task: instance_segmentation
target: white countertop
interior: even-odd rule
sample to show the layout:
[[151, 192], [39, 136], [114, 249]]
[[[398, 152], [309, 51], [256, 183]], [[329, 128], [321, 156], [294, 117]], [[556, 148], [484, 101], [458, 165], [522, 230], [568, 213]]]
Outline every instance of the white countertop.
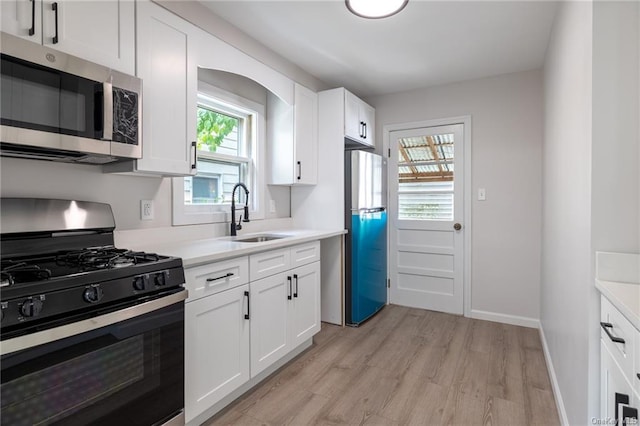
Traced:
[[[170, 243], [140, 243], [131, 249], [153, 252], [182, 258], [185, 268], [196, 266], [220, 260], [303, 243], [332, 237], [344, 234], [348, 231], [343, 229], [337, 230], [294, 230], [289, 229], [247, 234], [242, 234], [235, 237], [222, 237]], [[250, 243], [236, 241], [240, 239], [250, 238], [254, 235], [286, 235], [286, 237], [263, 242]]]
[[596, 278], [595, 282], [596, 288], [640, 331], [640, 255], [636, 254], [618, 253], [596, 252]]

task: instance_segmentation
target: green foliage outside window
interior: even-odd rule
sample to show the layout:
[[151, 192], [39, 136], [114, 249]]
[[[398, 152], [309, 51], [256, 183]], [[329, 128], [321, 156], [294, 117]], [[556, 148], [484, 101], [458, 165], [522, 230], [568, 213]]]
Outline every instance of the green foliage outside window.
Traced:
[[221, 144], [226, 136], [230, 134], [238, 125], [238, 119], [227, 116], [208, 109], [198, 108], [197, 113], [198, 117], [197, 122], [197, 150], [207, 150], [214, 153]]

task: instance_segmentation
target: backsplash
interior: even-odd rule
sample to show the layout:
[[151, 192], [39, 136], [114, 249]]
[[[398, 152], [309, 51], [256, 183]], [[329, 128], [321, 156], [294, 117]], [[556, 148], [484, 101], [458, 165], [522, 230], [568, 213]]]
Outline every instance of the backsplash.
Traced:
[[[5, 197], [31, 197], [73, 199], [107, 203], [111, 205], [116, 219], [116, 231], [156, 228], [171, 228], [172, 201], [171, 196], [171, 178], [133, 176], [102, 173], [100, 166], [59, 163], [1, 157], [0, 162], [0, 196]], [[266, 219], [290, 217], [290, 192], [288, 187], [267, 187], [268, 197], [276, 201], [277, 211], [273, 213], [266, 212]], [[154, 200], [154, 219], [146, 221], [140, 220], [140, 200]], [[207, 229], [206, 234], [218, 237], [218, 228], [223, 229], [225, 224], [202, 225]]]

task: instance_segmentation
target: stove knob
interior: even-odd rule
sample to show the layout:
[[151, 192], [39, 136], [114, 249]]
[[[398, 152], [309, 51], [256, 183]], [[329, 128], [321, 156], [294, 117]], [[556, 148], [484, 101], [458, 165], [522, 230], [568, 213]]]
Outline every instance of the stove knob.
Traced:
[[84, 292], [83, 297], [86, 302], [92, 303], [96, 303], [100, 301], [103, 297], [104, 294], [102, 289], [98, 286], [90, 286], [92, 287], [87, 287]]
[[20, 313], [25, 317], [35, 317], [39, 315], [43, 307], [43, 301], [39, 298], [30, 297], [24, 301], [20, 307]]
[[145, 290], [146, 286], [146, 281], [145, 276], [138, 276], [134, 278], [133, 283], [133, 288], [138, 291], [142, 291]]
[[0, 305], [0, 321], [4, 319], [5, 315], [5, 309], [7, 309], [8, 305], [8, 303], [6, 302], [2, 302]]
[[155, 285], [160, 287], [166, 285], [166, 280], [165, 273], [163, 272], [156, 274], [154, 279], [155, 283]]

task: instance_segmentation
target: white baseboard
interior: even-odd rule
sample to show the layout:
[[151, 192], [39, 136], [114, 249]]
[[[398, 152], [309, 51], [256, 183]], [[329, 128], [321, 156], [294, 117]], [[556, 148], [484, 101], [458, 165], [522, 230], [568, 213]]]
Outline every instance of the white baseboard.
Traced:
[[533, 328], [540, 328], [540, 323], [538, 319], [534, 318], [503, 314], [485, 311], [475, 310], [471, 309], [471, 318], [485, 320], [502, 323]]
[[544, 354], [551, 383], [560, 421], [563, 426], [570, 426], [560, 390], [555, 371], [551, 358], [542, 325], [540, 323], [539, 332], [542, 343]]

